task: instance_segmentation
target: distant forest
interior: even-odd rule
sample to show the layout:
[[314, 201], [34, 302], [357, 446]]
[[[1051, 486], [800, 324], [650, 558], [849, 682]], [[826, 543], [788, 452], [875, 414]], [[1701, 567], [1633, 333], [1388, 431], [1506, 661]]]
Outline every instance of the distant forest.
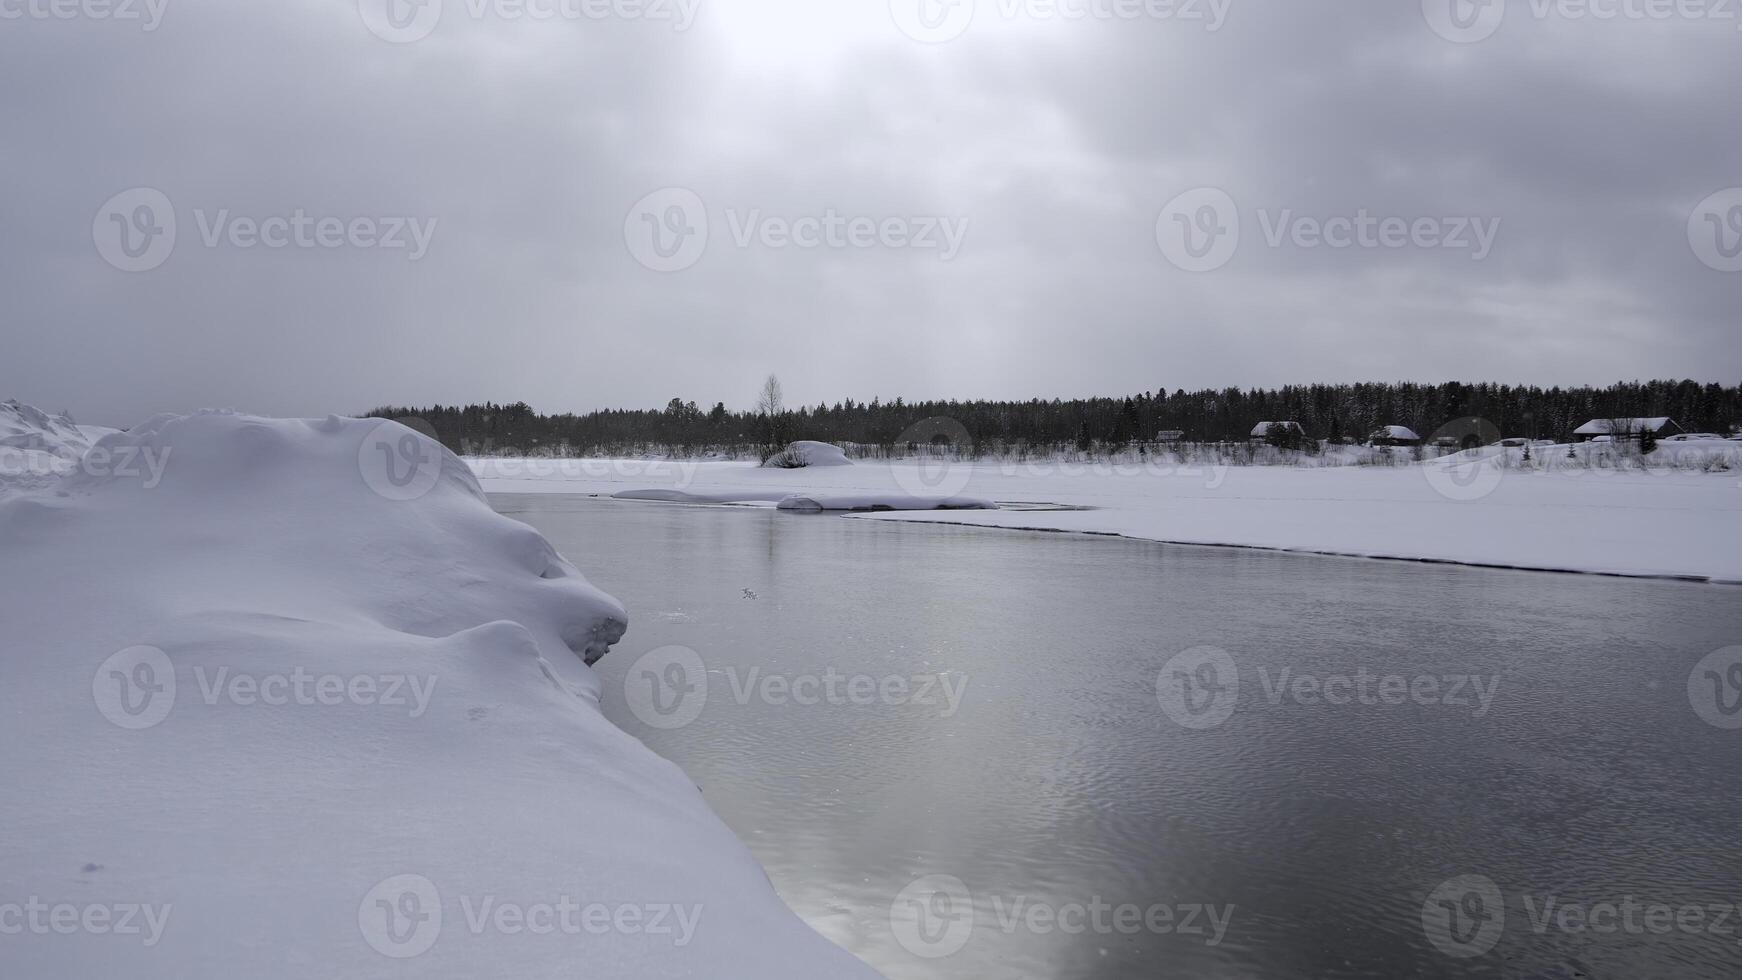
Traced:
[[372, 417], [422, 419], [445, 446], [463, 454], [585, 455], [638, 450], [735, 451], [805, 439], [898, 451], [915, 442], [971, 442], [957, 448], [984, 454], [1070, 446], [1081, 450], [1155, 441], [1160, 432], [1178, 432], [1192, 442], [1244, 441], [1261, 421], [1296, 421], [1310, 438], [1338, 443], [1363, 441], [1380, 425], [1403, 425], [1427, 439], [1470, 418], [1485, 420], [1484, 430], [1504, 435], [1564, 440], [1587, 419], [1669, 415], [1686, 431], [1728, 433], [1742, 421], [1742, 387], [1670, 381], [1624, 382], [1605, 387], [1547, 388], [1449, 382], [1444, 384], [1376, 383], [1141, 393], [1127, 397], [1014, 401], [853, 401], [789, 408], [781, 403], [778, 382], [772, 377], [757, 398], [757, 409], [734, 410], [721, 403], [708, 408], [674, 397], [663, 410], [606, 410], [580, 414], [541, 415], [526, 403], [415, 407], [384, 406], [369, 413]]

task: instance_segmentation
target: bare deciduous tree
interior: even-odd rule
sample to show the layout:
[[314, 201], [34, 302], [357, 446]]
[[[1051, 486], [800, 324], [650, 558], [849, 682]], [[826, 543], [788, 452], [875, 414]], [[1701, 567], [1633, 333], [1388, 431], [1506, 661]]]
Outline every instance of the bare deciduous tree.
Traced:
[[773, 418], [779, 416], [783, 410], [783, 397], [782, 386], [776, 374], [770, 374], [765, 381], [758, 396], [755, 408], [756, 414]]
[[783, 449], [785, 444], [785, 425], [782, 387], [777, 375], [771, 373], [764, 382], [757, 398], [755, 409], [761, 431], [761, 458], [765, 462]]

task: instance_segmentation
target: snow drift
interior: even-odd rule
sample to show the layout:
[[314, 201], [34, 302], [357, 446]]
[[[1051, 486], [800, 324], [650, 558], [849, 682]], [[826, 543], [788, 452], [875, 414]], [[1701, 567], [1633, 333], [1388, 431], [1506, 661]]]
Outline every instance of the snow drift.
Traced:
[[682, 773], [604, 719], [587, 666], [623, 635], [627, 614], [530, 528], [491, 512], [468, 468], [434, 443], [390, 421], [285, 421], [209, 413], [156, 419], [97, 440], [89, 454], [157, 454], [165, 463], [155, 484], [93, 465], [0, 501], [0, 743], [1, 880], [26, 912], [25, 929], [0, 943], [0, 975], [47, 977], [452, 977], [580, 975], [623, 978], [871, 976], [870, 971], [808, 929], [782, 905], [759, 868]]
[[79, 426], [67, 415], [51, 415], [12, 399], [0, 403], [0, 493], [41, 484], [70, 471], [90, 447], [92, 441], [114, 430]]
[[48, 452], [64, 458], [75, 459], [90, 446], [91, 433], [105, 434], [111, 430], [79, 426], [67, 415], [52, 416], [32, 406], [22, 404], [15, 400], [0, 401], [0, 447]]
[[853, 465], [841, 447], [822, 442], [802, 440], [791, 443], [788, 447], [765, 462], [765, 466], [777, 468], [831, 467]]

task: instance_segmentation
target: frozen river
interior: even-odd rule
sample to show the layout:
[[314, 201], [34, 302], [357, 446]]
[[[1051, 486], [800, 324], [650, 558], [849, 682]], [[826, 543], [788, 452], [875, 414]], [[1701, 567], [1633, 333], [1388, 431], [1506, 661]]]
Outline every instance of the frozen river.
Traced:
[[1720, 650], [1742, 642], [1742, 588], [1162, 546], [1141, 542], [560, 496], [495, 495], [497, 509], [533, 525], [632, 613], [629, 634], [598, 666], [608, 716], [684, 769], [764, 865], [784, 898], [816, 928], [893, 978], [1375, 978], [1414, 976], [1729, 978], [1742, 968], [1742, 728], [1742, 668]]

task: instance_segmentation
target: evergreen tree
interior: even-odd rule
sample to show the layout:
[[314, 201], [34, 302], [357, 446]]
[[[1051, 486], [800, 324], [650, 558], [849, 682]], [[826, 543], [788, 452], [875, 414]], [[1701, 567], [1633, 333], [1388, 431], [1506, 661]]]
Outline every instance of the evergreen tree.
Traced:
[[1411, 383], [1290, 386], [1269, 390], [1224, 389], [1068, 400], [864, 402], [844, 397], [837, 406], [789, 410], [776, 399], [774, 412], [765, 403], [746, 411], [731, 411], [721, 402], [704, 414], [689, 400], [673, 399], [660, 409], [605, 409], [581, 414], [540, 415], [525, 403], [380, 407], [369, 414], [382, 418], [420, 418], [448, 447], [463, 453], [551, 451], [576, 454], [642, 451], [653, 448], [782, 446], [795, 438], [888, 447], [909, 427], [928, 418], [949, 418], [966, 429], [970, 444], [986, 452], [1122, 445], [1130, 439], [1149, 440], [1160, 430], [1180, 430], [1188, 442], [1243, 441], [1261, 420], [1298, 419], [1307, 431], [1283, 442], [1301, 447], [1317, 435], [1343, 440], [1393, 423], [1431, 434], [1466, 416], [1483, 419], [1505, 434], [1543, 434], [1562, 438], [1587, 419], [1670, 416], [1690, 431], [1727, 431], [1742, 414], [1742, 386], [1655, 381], [1620, 383], [1603, 388], [1542, 388], [1486, 384], [1424, 385]]

